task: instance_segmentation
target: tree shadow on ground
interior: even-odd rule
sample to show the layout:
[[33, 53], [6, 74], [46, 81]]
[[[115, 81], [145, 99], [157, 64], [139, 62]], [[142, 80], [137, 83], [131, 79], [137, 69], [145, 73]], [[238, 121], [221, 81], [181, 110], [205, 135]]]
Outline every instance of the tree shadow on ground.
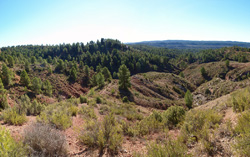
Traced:
[[134, 96], [130, 90], [126, 90], [122, 89], [119, 88], [119, 90], [121, 97], [122, 98], [126, 96], [127, 96], [129, 101], [132, 102], [134, 102], [135, 98], [134, 100]]

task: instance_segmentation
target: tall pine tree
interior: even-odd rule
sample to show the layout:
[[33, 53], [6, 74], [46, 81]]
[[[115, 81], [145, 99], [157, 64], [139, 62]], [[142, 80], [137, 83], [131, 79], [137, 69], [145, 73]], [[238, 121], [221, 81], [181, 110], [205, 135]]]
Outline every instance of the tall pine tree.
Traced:
[[119, 88], [122, 89], [126, 90], [131, 86], [130, 79], [130, 72], [128, 68], [127, 69], [126, 64], [125, 66], [124, 64], [120, 66], [118, 74], [119, 80]]
[[105, 80], [104, 75], [102, 73], [98, 73], [97, 76], [97, 83], [99, 88], [102, 88], [104, 86]]
[[4, 109], [8, 107], [8, 105], [6, 91], [4, 88], [4, 86], [0, 77], [0, 108]]
[[30, 83], [30, 79], [26, 71], [27, 70], [23, 70], [21, 73], [20, 78], [20, 84], [22, 84], [24, 86], [28, 87]]
[[52, 86], [49, 80], [45, 80], [42, 85], [42, 89], [43, 89], [45, 95], [52, 96]]
[[104, 75], [105, 81], [109, 81], [110, 82], [112, 78], [111, 74], [107, 67], [104, 67], [102, 70], [102, 74]]
[[185, 97], [184, 97], [186, 105], [190, 110], [192, 107], [193, 102], [193, 98], [191, 93], [189, 90], [185, 93]]
[[5, 65], [7, 64], [2, 64], [2, 81], [5, 86], [9, 86], [11, 83], [11, 73], [7, 66]]
[[90, 70], [88, 65], [85, 65], [84, 72], [85, 72], [84, 81], [84, 83], [85, 81], [87, 86], [90, 82]]
[[73, 67], [70, 72], [70, 78], [72, 81], [76, 81], [77, 77], [77, 71], [75, 67]]
[[35, 77], [34, 79], [33, 77], [32, 84], [32, 88], [33, 92], [36, 92], [34, 93], [39, 94], [41, 91], [42, 83], [40, 78]]

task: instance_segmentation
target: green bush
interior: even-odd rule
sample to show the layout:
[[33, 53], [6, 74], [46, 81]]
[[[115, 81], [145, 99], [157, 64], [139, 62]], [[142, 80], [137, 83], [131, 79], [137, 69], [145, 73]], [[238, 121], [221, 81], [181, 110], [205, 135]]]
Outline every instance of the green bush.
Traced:
[[25, 146], [20, 142], [16, 142], [11, 136], [10, 132], [5, 129], [4, 127], [0, 127], [0, 145], [1, 143], [0, 152], [0, 156], [3, 157], [25, 156], [27, 155], [27, 151]]
[[250, 112], [249, 110], [241, 114], [238, 118], [238, 122], [235, 128], [235, 132], [239, 134], [240, 135], [236, 137], [235, 144], [233, 146], [235, 150], [239, 156], [250, 156], [250, 140], [249, 142], [250, 136]]
[[96, 100], [94, 99], [90, 99], [89, 101], [88, 99], [87, 105], [94, 107], [96, 106]]
[[38, 100], [34, 100], [31, 104], [30, 108], [28, 109], [29, 113], [33, 115], [37, 115], [41, 113], [42, 111], [43, 109], [44, 111], [45, 106], [39, 102], [36, 101]]
[[166, 156], [171, 157], [182, 157], [187, 156], [187, 148], [184, 144], [177, 140], [168, 139], [166, 142], [157, 144], [158, 143], [152, 143], [148, 145], [147, 150], [147, 155], [145, 156], [152, 157], [162, 157]]
[[100, 106], [100, 108], [99, 112], [102, 116], [103, 115], [109, 112], [110, 111], [110, 107], [106, 105], [104, 105]]
[[65, 104], [54, 104], [49, 106], [42, 112], [41, 113], [38, 118], [37, 117], [38, 122], [46, 123], [54, 125], [59, 129], [65, 130], [65, 129], [69, 128], [72, 124], [72, 119], [71, 117], [73, 114], [70, 109], [70, 105], [66, 106]]
[[[143, 115], [140, 113], [137, 112], [139, 111], [132, 106], [134, 105], [128, 104], [123, 104], [118, 106], [120, 107], [118, 108], [112, 108], [112, 111], [117, 114], [122, 115], [128, 119], [126, 120], [133, 121], [134, 121], [133, 125], [131, 126], [127, 125], [130, 123], [126, 122], [121, 122], [122, 129], [125, 135], [132, 136], [143, 136], [152, 133], [158, 132], [164, 129], [163, 120], [162, 116], [160, 112], [155, 111], [154, 110], [152, 114], [144, 118], [143, 119]], [[139, 120], [137, 121], [134, 120]]]
[[111, 90], [111, 94], [114, 95], [115, 93], [115, 89], [113, 87]]
[[239, 156], [246, 156], [244, 157], [250, 156], [250, 143], [249, 141], [250, 137], [250, 133], [246, 133], [248, 134], [244, 134], [239, 137], [236, 138], [236, 141], [234, 147], [236, 151]]
[[18, 99], [17, 109], [20, 115], [21, 114], [32, 115], [36, 115], [40, 114], [40, 113], [45, 107], [44, 105], [39, 102], [36, 101], [38, 100], [33, 100], [35, 101], [31, 102], [29, 97], [26, 95], [22, 95], [20, 99], [19, 101]]
[[238, 121], [236, 126], [235, 129], [236, 132], [242, 134], [250, 133], [250, 111], [245, 111], [247, 112], [243, 112], [238, 118]]
[[[0, 91], [0, 109], [6, 109], [9, 108], [9, 105], [7, 100], [7, 95], [6, 94], [1, 93], [1, 91]], [[2, 83], [0, 82], [0, 83]], [[1, 79], [1, 78], [0, 78]], [[0, 81], [1, 81], [1, 80]], [[1, 85], [0, 86], [1, 86]], [[1, 90], [1, 89], [0, 89]]]
[[96, 98], [96, 103], [100, 104], [101, 102], [102, 104], [102, 100], [99, 96], [97, 97]]
[[188, 89], [187, 92], [186, 92], [184, 97], [186, 105], [189, 109], [191, 109], [193, 104], [193, 98], [192, 94]]
[[137, 128], [132, 126], [130, 126], [128, 122], [123, 120], [122, 122], [121, 120], [121, 128], [123, 132], [123, 134], [128, 136], [133, 137], [137, 136], [139, 133]]
[[79, 136], [79, 139], [81, 142], [89, 147], [98, 147], [98, 137], [99, 139], [103, 138], [103, 134], [102, 137], [99, 137], [99, 134], [101, 129], [101, 125], [100, 123], [96, 121], [90, 120], [91, 121], [87, 121], [84, 128], [81, 132]]
[[78, 112], [78, 107], [73, 105], [72, 104], [69, 108], [69, 112], [71, 115], [72, 116], [76, 116]]
[[19, 114], [28, 114], [29, 116], [31, 108], [31, 103], [30, 98], [26, 95], [22, 95], [20, 99], [18, 100], [17, 107]]
[[179, 74], [180, 77], [185, 78], [184, 74], [185, 73], [181, 72]]
[[231, 104], [232, 102], [233, 110], [236, 112], [242, 112], [248, 109], [250, 109], [250, 88], [246, 88], [244, 91], [238, 92], [233, 94], [232, 97]]
[[222, 115], [211, 109], [204, 110], [200, 109], [194, 109], [189, 111], [186, 115], [184, 124], [182, 125], [180, 137], [184, 143], [185, 142], [188, 145], [192, 145], [197, 142], [197, 144], [195, 145], [199, 146], [195, 148], [195, 153], [199, 156], [205, 155], [206, 154], [208, 156], [212, 156], [219, 151], [216, 149], [220, 146], [215, 138], [214, 133], [215, 129], [218, 128], [220, 123], [222, 119]]
[[133, 103], [125, 103], [120, 105], [114, 104], [111, 105], [111, 110], [117, 115], [121, 115], [127, 118], [127, 120], [133, 121], [135, 120], [139, 120], [143, 119], [143, 115], [137, 112], [139, 111], [135, 108]]
[[200, 71], [201, 71], [201, 75], [205, 78], [207, 77], [207, 73], [204, 67], [202, 67]]
[[94, 108], [89, 106], [82, 106], [80, 111], [80, 115], [81, 113], [85, 118], [96, 119], [97, 119], [97, 117], [94, 111]]
[[130, 102], [129, 101], [127, 96], [126, 96], [124, 96], [122, 100], [124, 103]]
[[164, 128], [163, 125], [162, 117], [161, 116], [159, 112], [155, 111], [153, 113], [139, 122], [137, 122], [136, 126], [138, 130], [139, 136], [143, 136], [148, 134], [158, 132]]
[[4, 110], [2, 113], [2, 119], [3, 119], [5, 123], [12, 125], [20, 125], [24, 124], [27, 120], [26, 115], [24, 114], [19, 114], [16, 110], [16, 108], [11, 108]]
[[66, 105], [69, 105], [67, 106], [73, 105], [78, 106], [79, 102], [78, 99], [74, 98], [69, 98], [71, 99], [67, 99], [66, 103], [65, 101]]
[[130, 121], [141, 120], [143, 119], [143, 115], [142, 115], [138, 113], [133, 112], [131, 113], [128, 112], [125, 114], [124, 115], [127, 119], [128, 120]]
[[166, 125], [170, 127], [174, 126], [174, 127], [179, 123], [183, 121], [185, 117], [185, 109], [183, 107], [179, 106], [172, 106], [168, 108], [163, 114], [163, 118], [165, 122]]
[[121, 131], [115, 118], [113, 114], [108, 114], [110, 115], [105, 116], [103, 121], [101, 123], [92, 120], [87, 122], [85, 127], [84, 130], [82, 130], [79, 137], [80, 141], [90, 147], [98, 147], [101, 153], [103, 151], [105, 147], [107, 148], [109, 153], [111, 154], [115, 154], [118, 152], [118, 148], [121, 146], [123, 139], [121, 132]]
[[95, 93], [94, 88], [91, 88], [88, 94], [88, 96], [92, 96], [96, 94]]
[[80, 96], [80, 103], [87, 103], [87, 97]]
[[207, 137], [207, 130], [211, 128], [212, 129], [216, 127], [221, 122], [222, 116], [216, 112], [210, 109], [211, 110], [207, 110], [195, 109], [196, 110], [191, 110], [186, 114], [184, 123], [182, 126], [181, 130], [181, 134], [183, 137], [185, 141], [195, 140], [192, 138], [195, 137], [199, 140]]
[[52, 120], [51, 122], [57, 126], [57, 128], [65, 130], [65, 129], [69, 128], [72, 124], [72, 120], [70, 116], [68, 115], [63, 111], [62, 112], [58, 112], [53, 114], [52, 116]]
[[62, 133], [51, 126], [47, 124], [37, 123], [35, 123], [25, 129], [24, 132], [24, 143], [29, 146], [29, 156], [66, 156], [67, 152], [67, 145], [66, 136]]
[[111, 133], [110, 132], [111, 136], [108, 142], [108, 148], [110, 153], [113, 154], [117, 154], [119, 149], [120, 148], [122, 144], [123, 138], [122, 134], [118, 131], [120, 129], [117, 127], [113, 127], [113, 129]]
[[105, 116], [103, 122], [102, 121], [103, 133], [104, 137], [106, 142], [108, 146], [108, 148], [111, 154], [116, 154], [118, 152], [118, 148], [121, 146], [123, 139], [121, 132], [121, 131], [115, 118], [114, 114], [110, 113], [110, 114]]

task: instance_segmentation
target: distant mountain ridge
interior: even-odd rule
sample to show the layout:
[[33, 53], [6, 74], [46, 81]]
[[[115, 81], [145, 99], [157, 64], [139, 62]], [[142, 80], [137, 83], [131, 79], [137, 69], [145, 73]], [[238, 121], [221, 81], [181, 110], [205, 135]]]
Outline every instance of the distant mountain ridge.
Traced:
[[202, 41], [184, 40], [160, 40], [158, 41], [147, 41], [126, 43], [126, 44], [131, 45], [144, 45], [158, 47], [173, 49], [215, 49], [223, 47], [227, 47], [238, 46], [243, 47], [250, 48], [250, 43], [248, 42], [229, 41]]

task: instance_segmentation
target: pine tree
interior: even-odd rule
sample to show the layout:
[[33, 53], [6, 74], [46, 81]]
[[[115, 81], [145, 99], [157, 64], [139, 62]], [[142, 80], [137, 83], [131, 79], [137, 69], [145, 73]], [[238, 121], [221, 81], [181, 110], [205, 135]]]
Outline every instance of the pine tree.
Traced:
[[113, 78], [116, 79], [118, 78], [118, 76], [116, 72], [113, 72]]
[[20, 78], [20, 84], [22, 84], [24, 86], [28, 87], [30, 83], [30, 79], [26, 71], [27, 70], [23, 70], [21, 73]]
[[0, 77], [0, 108], [4, 109], [8, 107], [8, 105], [6, 91], [4, 88], [4, 86]]
[[97, 74], [93, 75], [93, 76], [91, 80], [91, 85], [94, 86], [98, 85], [97, 80]]
[[77, 62], [75, 61], [73, 61], [73, 66], [76, 70], [76, 71], [80, 70], [78, 68]]
[[63, 72], [65, 68], [65, 65], [63, 60], [61, 59], [60, 58], [55, 69], [59, 71], [59, 72]]
[[141, 71], [141, 65], [138, 61], [136, 64], [136, 71], [139, 72]]
[[48, 56], [47, 61], [48, 63], [52, 63], [52, 57], [50, 56]]
[[96, 67], [96, 71], [97, 73], [101, 72], [102, 67], [103, 66], [99, 65]]
[[37, 57], [33, 56], [31, 58], [31, 62], [33, 65], [36, 61], [36, 58]]
[[30, 64], [27, 60], [25, 63], [25, 68], [26, 72], [29, 72], [30, 70]]
[[52, 96], [52, 91], [53, 93], [51, 84], [49, 80], [45, 80], [42, 85], [42, 89], [44, 90], [44, 94], [50, 96]]
[[70, 72], [70, 79], [74, 81], [76, 81], [77, 77], [77, 71], [75, 67], [73, 67]]
[[84, 66], [84, 65], [83, 61], [80, 61], [79, 66], [79, 68], [83, 68]]
[[5, 109], [9, 107], [8, 103], [7, 96], [6, 94], [0, 94], [0, 108]]
[[8, 55], [8, 57], [7, 58], [9, 67], [14, 67], [14, 60], [12, 56]]
[[41, 79], [36, 77], [34, 79], [33, 77], [32, 84], [32, 88], [33, 92], [36, 92], [34, 93], [39, 94], [41, 91], [41, 85], [42, 87]]
[[124, 64], [120, 66], [118, 74], [119, 80], [119, 88], [127, 90], [125, 89], [127, 89], [131, 86], [130, 79], [130, 72], [128, 68], [127, 69], [126, 64], [125, 66]]
[[99, 88], [102, 88], [103, 87], [105, 83], [105, 79], [103, 74], [102, 73], [98, 73], [97, 76], [97, 83]]
[[0, 79], [0, 95], [4, 94], [5, 92], [4, 86], [1, 78]]
[[186, 105], [190, 110], [192, 107], [193, 102], [193, 98], [191, 93], [189, 90], [185, 93], [185, 97], [184, 97]]
[[110, 82], [112, 78], [111, 74], [107, 67], [104, 67], [102, 70], [102, 74], [104, 75], [105, 81], [109, 81]]
[[230, 64], [229, 66], [230, 63], [229, 60], [226, 60], [225, 63], [227, 68], [229, 68]]
[[7, 64], [2, 64], [2, 80], [5, 86], [7, 86], [11, 84], [11, 73], [6, 65]]
[[201, 70], [201, 75], [205, 78], [207, 75], [206, 71], [204, 67], [202, 67]]
[[184, 78], [184, 74], [185, 73], [181, 72], [179, 74], [180, 77]]
[[39, 101], [38, 103], [36, 99], [31, 103], [31, 107], [29, 112], [31, 113], [29, 114], [36, 115], [37, 115], [41, 113], [41, 112], [44, 108], [44, 107]]
[[48, 66], [47, 71], [48, 69], [48, 74], [51, 75], [52, 74], [52, 70], [50, 66]]
[[24, 96], [23, 94], [18, 102], [18, 106], [17, 106], [19, 114], [27, 114], [27, 115], [31, 114], [32, 110], [31, 112], [31, 102], [29, 97], [25, 94]]
[[90, 81], [90, 70], [88, 65], [86, 65], [84, 69], [85, 75], [84, 80], [86, 83], [86, 85], [88, 85]]

